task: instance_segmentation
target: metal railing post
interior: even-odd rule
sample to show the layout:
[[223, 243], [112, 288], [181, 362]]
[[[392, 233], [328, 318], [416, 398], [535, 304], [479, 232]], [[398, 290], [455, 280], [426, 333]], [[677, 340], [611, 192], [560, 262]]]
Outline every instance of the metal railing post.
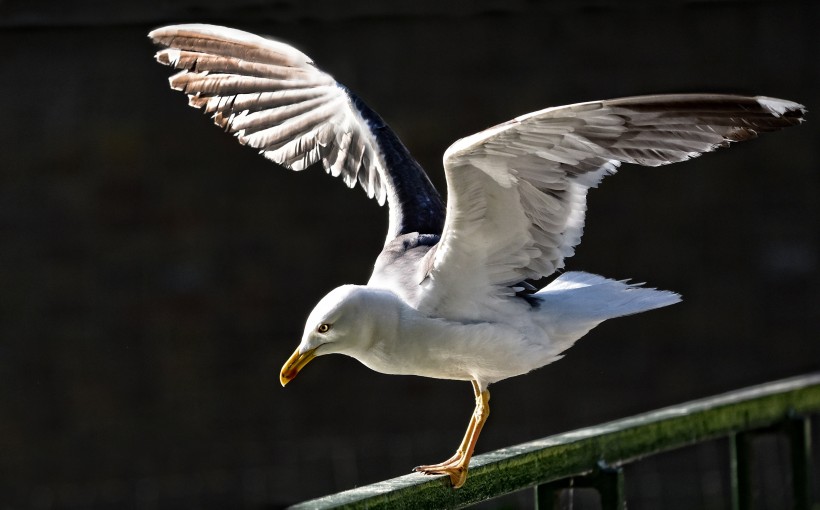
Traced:
[[558, 510], [560, 506], [560, 495], [563, 491], [575, 488], [593, 488], [599, 493], [602, 510], [622, 510], [626, 509], [624, 476], [622, 467], [612, 467], [600, 460], [596, 469], [588, 475], [569, 478], [535, 486], [535, 510]]
[[747, 431], [734, 434], [730, 438], [731, 461], [730, 466], [731, 471], [732, 505], [733, 510], [748, 510], [752, 508], [753, 494], [753, 486], [751, 478], [754, 460], [752, 450], [752, 443], [755, 437], [766, 434], [785, 434], [788, 440], [793, 501], [793, 509], [798, 510], [812, 510], [812, 488], [811, 427], [810, 417], [790, 416], [782, 422], [769, 428]]
[[730, 469], [732, 496], [732, 510], [750, 510], [752, 501], [751, 466], [752, 459], [751, 450], [751, 444], [752, 438], [750, 433], [746, 432], [739, 432], [730, 436]]
[[602, 465], [596, 475], [595, 486], [599, 493], [601, 498], [601, 504], [602, 510], [625, 510], [626, 506], [626, 500], [624, 474], [622, 467], [611, 467]]
[[563, 490], [572, 489], [571, 484], [563, 483], [549, 483], [538, 485], [534, 487], [534, 497], [535, 499], [534, 510], [559, 510], [560, 506], [560, 496]]
[[782, 429], [789, 439], [793, 496], [795, 510], [812, 510], [812, 474], [811, 439], [811, 422], [809, 417], [791, 417], [784, 422]]

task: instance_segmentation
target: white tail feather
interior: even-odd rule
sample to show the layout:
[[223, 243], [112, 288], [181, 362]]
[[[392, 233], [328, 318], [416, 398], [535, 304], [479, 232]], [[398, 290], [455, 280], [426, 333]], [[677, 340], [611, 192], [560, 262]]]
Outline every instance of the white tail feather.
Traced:
[[581, 272], [566, 272], [534, 295], [541, 301], [540, 309], [553, 342], [562, 351], [567, 349], [586, 333], [605, 320], [638, 313], [674, 304], [681, 300], [681, 296], [673, 292], [642, 287], [638, 284], [608, 279], [597, 275]]

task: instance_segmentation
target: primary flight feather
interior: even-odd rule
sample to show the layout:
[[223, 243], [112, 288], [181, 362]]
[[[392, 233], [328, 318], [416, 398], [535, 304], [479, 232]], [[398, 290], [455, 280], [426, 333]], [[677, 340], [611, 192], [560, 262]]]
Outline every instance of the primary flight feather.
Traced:
[[148, 35], [162, 47], [156, 60], [181, 71], [170, 78], [171, 87], [188, 94], [190, 104], [212, 115], [215, 123], [280, 166], [299, 171], [316, 164], [351, 187], [361, 186], [368, 196], [389, 207], [388, 234], [367, 286], [345, 285], [329, 292], [309, 315], [300, 345], [281, 370], [280, 379], [284, 386], [314, 357], [331, 353], [347, 354], [378, 372], [471, 381], [477, 403], [463, 440], [451, 459], [414, 468], [423, 473], [448, 475], [454, 488], [463, 485], [478, 436], [489, 413], [489, 384], [533, 370], [558, 359], [574, 342], [604, 320], [678, 303], [679, 295], [580, 272], [565, 272], [539, 291], [532, 283], [561, 269], [582, 238], [588, 190], [624, 163], [654, 166], [683, 161], [726, 145], [803, 122], [804, 106], [776, 98], [707, 94], [656, 95], [581, 103], [535, 111], [457, 141], [443, 154], [448, 196], [446, 207], [425, 173], [387, 124], [356, 95], [315, 66], [309, 57], [287, 44], [226, 27], [193, 24], [162, 27]]

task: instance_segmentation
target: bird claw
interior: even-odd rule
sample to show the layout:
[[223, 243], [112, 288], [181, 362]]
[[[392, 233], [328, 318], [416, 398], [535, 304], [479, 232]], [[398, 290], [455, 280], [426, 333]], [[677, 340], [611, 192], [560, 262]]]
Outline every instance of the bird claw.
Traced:
[[454, 489], [460, 488], [466, 482], [468, 470], [466, 466], [454, 465], [440, 465], [418, 466], [412, 470], [427, 475], [448, 475], [450, 479], [451, 484]]
[[416, 466], [412, 471], [421, 472], [428, 474], [441, 474], [440, 469], [451, 467], [459, 464], [463, 462], [464, 454], [463, 452], [459, 450], [453, 456], [446, 460], [437, 464]]

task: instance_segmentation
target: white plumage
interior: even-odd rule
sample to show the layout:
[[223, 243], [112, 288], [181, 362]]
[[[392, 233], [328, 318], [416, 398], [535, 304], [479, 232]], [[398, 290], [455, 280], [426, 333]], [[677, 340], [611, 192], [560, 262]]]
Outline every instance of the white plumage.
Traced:
[[472, 381], [477, 405], [457, 454], [442, 463], [415, 468], [426, 473], [448, 474], [455, 488], [465, 483], [468, 463], [489, 410], [488, 384], [528, 372], [558, 359], [574, 342], [604, 320], [678, 303], [679, 295], [579, 272], [565, 272], [539, 291], [532, 283], [563, 268], [583, 235], [587, 191], [624, 163], [655, 166], [687, 160], [726, 145], [801, 122], [805, 109], [799, 104], [775, 98], [701, 94], [645, 96], [583, 103], [535, 111], [455, 142], [443, 155], [448, 191], [447, 209], [427, 176], [383, 120], [351, 91], [317, 68], [307, 56], [288, 45], [234, 29], [205, 25], [178, 25], [154, 30], [149, 37], [166, 48], [156, 54], [159, 62], [182, 70], [170, 79], [171, 87], [189, 95], [190, 104], [212, 115], [216, 123], [276, 163], [296, 171], [317, 164], [352, 188], [357, 182], [369, 196], [389, 205], [390, 227], [368, 285], [337, 287], [319, 302], [309, 316], [300, 345], [282, 369], [280, 380], [286, 385], [313, 357], [333, 353], [349, 354], [377, 372]]

